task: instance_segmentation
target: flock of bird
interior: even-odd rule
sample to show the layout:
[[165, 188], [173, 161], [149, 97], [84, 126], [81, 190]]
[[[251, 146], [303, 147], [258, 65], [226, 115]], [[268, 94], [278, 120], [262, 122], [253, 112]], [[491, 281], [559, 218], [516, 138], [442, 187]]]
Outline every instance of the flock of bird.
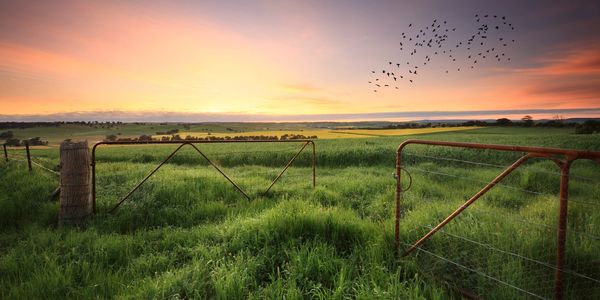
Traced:
[[508, 62], [512, 59], [508, 56], [506, 50], [515, 40], [509, 36], [515, 29], [505, 16], [475, 14], [475, 27], [465, 39], [455, 39], [456, 28], [448, 25], [448, 21], [435, 19], [430, 23], [419, 28], [409, 23], [407, 32], [402, 32], [398, 46], [401, 56], [397, 59], [387, 61], [381, 69], [371, 70], [372, 79], [367, 82], [373, 86], [373, 91], [377, 92], [384, 88], [392, 88], [399, 89], [398, 84], [403, 81], [413, 83], [422, 72], [437, 61], [445, 62], [443, 66], [446, 74], [453, 72], [460, 72], [478, 67], [485, 61]]

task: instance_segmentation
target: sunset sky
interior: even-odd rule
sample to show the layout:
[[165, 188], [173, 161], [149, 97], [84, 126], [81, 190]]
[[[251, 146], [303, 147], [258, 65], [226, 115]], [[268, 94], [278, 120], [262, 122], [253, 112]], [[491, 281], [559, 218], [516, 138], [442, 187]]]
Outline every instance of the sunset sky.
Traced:
[[[500, 116], [518, 117], [528, 113], [542, 119], [558, 114], [568, 117], [600, 117], [600, 1], [202, 1], [4, 1], [0, 2], [0, 120], [112, 119], [155, 121], [253, 121], [451, 118], [494, 118]], [[420, 79], [412, 84], [401, 82], [397, 89], [374, 92], [368, 82], [372, 69], [378, 69], [393, 57], [398, 57], [398, 43], [408, 24], [425, 25], [437, 18], [457, 27], [457, 36], [470, 34], [474, 25], [474, 14], [504, 15], [516, 26], [512, 37], [516, 41], [508, 51], [511, 62], [487, 62], [472, 70], [445, 74], [446, 63], [441, 61], [421, 69]]]

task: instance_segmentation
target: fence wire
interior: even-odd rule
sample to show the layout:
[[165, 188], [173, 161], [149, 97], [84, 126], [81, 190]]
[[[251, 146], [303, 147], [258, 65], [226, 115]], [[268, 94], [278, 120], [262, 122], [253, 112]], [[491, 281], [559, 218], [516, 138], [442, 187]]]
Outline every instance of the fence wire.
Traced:
[[[469, 161], [460, 159], [444, 157], [427, 155], [411, 153], [404, 153], [402, 154], [411, 157], [415, 157], [453, 162], [474, 165], [482, 166], [487, 167], [492, 167], [501, 169], [505, 169], [509, 167], [508, 163], [504, 165]], [[554, 172], [538, 168], [534, 168], [530, 167], [526, 170], [537, 173], [544, 174], [554, 175], [560, 178], [561, 174], [559, 171]], [[578, 179], [593, 184], [597, 183], [597, 179], [592, 178], [578, 175], [569, 174], [569, 178]], [[522, 169], [516, 169], [515, 172], [522, 172]]]
[[[37, 167], [47, 172], [60, 177], [60, 173], [57, 171], [45, 166], [44, 163], [49, 163], [47, 162], [42, 162], [39, 157], [36, 157], [30, 156], [30, 161], [32, 165]], [[11, 153], [7, 153], [7, 158], [8, 156], [9, 161], [14, 160], [26, 163], [28, 162], [27, 157], [26, 155]]]
[[[558, 212], [558, 192], [520, 186], [520, 178], [530, 172], [554, 177], [542, 176], [536, 179], [552, 179], [557, 186], [561, 173], [525, 164], [519, 168], [421, 245], [411, 254], [421, 272], [460, 290], [466, 290], [484, 298], [503, 299], [550, 299], [554, 297]], [[411, 152], [403, 153], [403, 168], [412, 174], [414, 187], [402, 194], [401, 243], [406, 249], [427, 233], [478, 190], [504, 169], [511, 163], [494, 163], [486, 159], [469, 160], [452, 153], [440, 156]], [[570, 174], [572, 194], [569, 199], [566, 254], [565, 265], [559, 271], [564, 275], [564, 299], [600, 299], [600, 193], [599, 177], [585, 176]], [[517, 158], [505, 156], [506, 161]]]

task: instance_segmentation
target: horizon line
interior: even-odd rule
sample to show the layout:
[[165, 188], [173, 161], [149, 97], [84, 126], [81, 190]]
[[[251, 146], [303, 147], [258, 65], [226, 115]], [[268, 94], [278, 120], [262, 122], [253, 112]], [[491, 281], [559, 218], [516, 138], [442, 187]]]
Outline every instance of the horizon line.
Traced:
[[147, 122], [316, 122], [339, 121], [376, 121], [397, 120], [401, 119], [405, 121], [424, 120], [431, 118], [436, 118], [440, 120], [465, 116], [467, 120], [476, 120], [485, 117], [515, 117], [519, 118], [525, 115], [531, 115], [539, 117], [554, 115], [567, 115], [563, 118], [600, 118], [600, 107], [587, 108], [545, 109], [540, 108], [524, 109], [453, 111], [425, 111], [391, 112], [347, 113], [321, 114], [297, 114], [291, 115], [271, 114], [241, 113], [237, 112], [231, 113], [189, 112], [163, 111], [137, 111], [115, 110], [77, 111], [42, 114], [26, 114], [14, 115], [0, 114], [0, 122], [46, 122], [69, 121], [81, 121], [85, 120], [98, 121]]

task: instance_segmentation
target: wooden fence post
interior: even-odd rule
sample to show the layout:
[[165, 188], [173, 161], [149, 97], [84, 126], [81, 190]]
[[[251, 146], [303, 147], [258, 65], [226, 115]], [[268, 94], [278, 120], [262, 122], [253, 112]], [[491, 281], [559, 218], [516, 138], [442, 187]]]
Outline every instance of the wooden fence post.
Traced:
[[30, 151], [29, 144], [28, 142], [25, 142], [26, 155], [28, 164], [28, 169], [31, 173], [32, 170], [32, 167]]
[[90, 159], [88, 145], [87, 141], [81, 142], [74, 142], [66, 141], [60, 144], [60, 202], [59, 225], [66, 224], [72, 224], [81, 225], [85, 220], [85, 218], [92, 214], [92, 206], [90, 184]]

